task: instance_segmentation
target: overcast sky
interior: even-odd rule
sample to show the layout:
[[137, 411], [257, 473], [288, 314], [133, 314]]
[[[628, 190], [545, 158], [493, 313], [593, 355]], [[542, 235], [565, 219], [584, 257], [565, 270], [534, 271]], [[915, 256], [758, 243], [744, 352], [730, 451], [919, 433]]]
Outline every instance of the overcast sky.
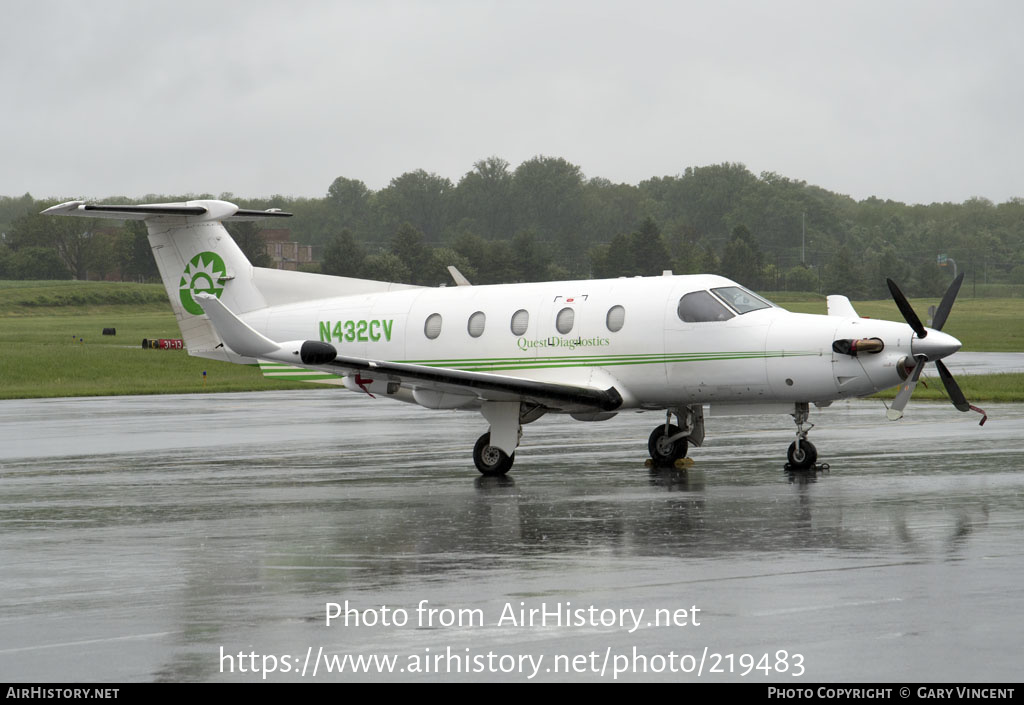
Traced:
[[860, 199], [872, 196], [916, 203], [1024, 197], [1024, 3], [1016, 1], [670, 1], [324, 1], [2, 0], [0, 194], [57, 197], [231, 192], [250, 197], [274, 194], [321, 197], [336, 176], [360, 179], [376, 191], [407, 170], [423, 169], [457, 181], [479, 160], [496, 154], [514, 165], [538, 155], [565, 157], [589, 176], [634, 184], [653, 176], [679, 175], [686, 167], [740, 161], [755, 173], [770, 171]]

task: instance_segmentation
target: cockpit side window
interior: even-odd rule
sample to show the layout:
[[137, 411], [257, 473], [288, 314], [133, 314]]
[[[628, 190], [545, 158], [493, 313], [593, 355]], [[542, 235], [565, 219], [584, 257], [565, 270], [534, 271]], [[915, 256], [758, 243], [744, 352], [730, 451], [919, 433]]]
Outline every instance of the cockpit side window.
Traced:
[[677, 311], [679, 318], [685, 322], [704, 322], [723, 321], [734, 317], [733, 313], [707, 291], [697, 291], [684, 295], [680, 300]]
[[762, 299], [750, 292], [740, 287], [734, 286], [730, 287], [722, 287], [711, 289], [715, 294], [739, 313], [742, 314], [755, 310], [772, 307], [770, 303]]

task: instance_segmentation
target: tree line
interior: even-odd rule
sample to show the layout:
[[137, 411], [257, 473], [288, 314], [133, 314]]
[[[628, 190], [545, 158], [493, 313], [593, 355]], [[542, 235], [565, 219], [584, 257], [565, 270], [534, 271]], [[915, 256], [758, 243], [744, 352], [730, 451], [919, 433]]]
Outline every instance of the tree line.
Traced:
[[[102, 203], [142, 203], [219, 197], [247, 208], [281, 208], [296, 214], [288, 223], [295, 241], [315, 245], [323, 273], [435, 285], [451, 280], [445, 267], [453, 264], [476, 284], [520, 281], [705, 272], [720, 273], [755, 289], [815, 291], [873, 298], [886, 298], [885, 277], [892, 277], [912, 296], [934, 296], [943, 292], [955, 266], [981, 284], [1024, 284], [1024, 198], [996, 204], [979, 197], [960, 203], [907, 204], [872, 197], [861, 201], [770, 172], [755, 175], [740, 163], [688, 168], [678, 175], [651, 178], [633, 186], [584, 175], [579, 167], [562, 158], [538, 156], [514, 167], [498, 156], [480, 160], [458, 182], [421, 170], [404, 173], [376, 192], [356, 178], [336, 177], [323, 198], [242, 198], [229, 193], [104, 199]], [[116, 272], [125, 279], [144, 280], [157, 276], [141, 224], [40, 217], [37, 213], [55, 201], [38, 201], [27, 194], [19, 198], [0, 197], [0, 278], [83, 278]], [[229, 228], [249, 255], [262, 265], [258, 226], [243, 224]]]

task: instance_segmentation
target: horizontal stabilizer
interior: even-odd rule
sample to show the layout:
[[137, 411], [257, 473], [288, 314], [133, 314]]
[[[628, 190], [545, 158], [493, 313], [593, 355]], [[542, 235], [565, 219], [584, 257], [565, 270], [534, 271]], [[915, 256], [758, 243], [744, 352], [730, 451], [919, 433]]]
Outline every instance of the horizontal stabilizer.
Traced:
[[140, 205], [102, 205], [88, 204], [83, 201], [72, 201], [53, 206], [43, 211], [43, 215], [59, 215], [127, 220], [147, 220], [163, 217], [188, 217], [198, 222], [218, 220], [245, 221], [279, 217], [291, 217], [290, 213], [283, 212], [279, 209], [270, 209], [263, 211], [239, 208], [235, 205], [224, 201], [210, 200], [187, 201], [189, 202]]

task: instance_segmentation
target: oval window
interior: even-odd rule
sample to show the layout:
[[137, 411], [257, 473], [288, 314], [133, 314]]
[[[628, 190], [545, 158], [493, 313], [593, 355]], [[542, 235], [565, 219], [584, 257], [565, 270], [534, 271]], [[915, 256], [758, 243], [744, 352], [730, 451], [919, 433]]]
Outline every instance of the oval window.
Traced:
[[467, 327], [470, 336], [476, 338], [481, 336], [485, 328], [486, 316], [482, 311], [477, 311], [470, 316]]
[[609, 309], [606, 318], [606, 325], [609, 331], [613, 332], [617, 332], [621, 330], [624, 324], [624, 320], [625, 314], [624, 307], [620, 305], [616, 305]]
[[514, 313], [511, 320], [511, 330], [515, 336], [520, 336], [526, 333], [529, 322], [529, 314], [524, 308]]
[[574, 321], [574, 310], [568, 307], [563, 309], [557, 314], [556, 321], [556, 328], [559, 333], [563, 334], [567, 334], [572, 330]]
[[426, 320], [424, 328], [425, 336], [429, 339], [435, 339], [439, 337], [442, 325], [442, 316], [438, 313], [433, 313]]

